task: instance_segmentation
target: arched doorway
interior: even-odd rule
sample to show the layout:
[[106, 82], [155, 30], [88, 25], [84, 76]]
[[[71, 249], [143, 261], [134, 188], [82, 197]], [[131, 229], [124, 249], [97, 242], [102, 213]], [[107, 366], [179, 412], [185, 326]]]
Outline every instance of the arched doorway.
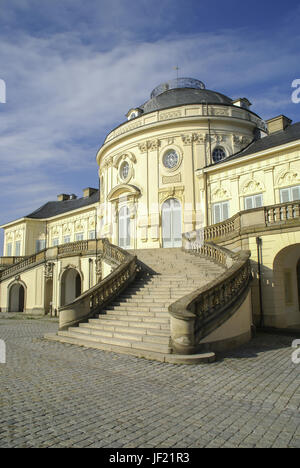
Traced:
[[162, 243], [164, 248], [173, 248], [182, 246], [182, 226], [181, 203], [176, 199], [172, 198], [165, 201], [162, 207]]
[[300, 260], [299, 258], [297, 265], [297, 279], [298, 295], [298, 302], [299, 312], [300, 310]]
[[19, 283], [16, 283], [11, 286], [9, 293], [9, 311], [12, 312], [24, 312], [25, 302], [25, 289], [23, 285]]
[[130, 212], [127, 206], [125, 206], [120, 209], [119, 214], [119, 245], [121, 248], [128, 249], [130, 248]]
[[76, 269], [72, 268], [68, 268], [63, 274], [61, 278], [61, 307], [72, 302], [81, 295], [82, 288], [82, 284], [81, 277], [79, 273]]
[[294, 244], [286, 247], [279, 251], [276, 256], [273, 263], [274, 285], [274, 313], [281, 327], [293, 327], [298, 328], [300, 325], [300, 244]]

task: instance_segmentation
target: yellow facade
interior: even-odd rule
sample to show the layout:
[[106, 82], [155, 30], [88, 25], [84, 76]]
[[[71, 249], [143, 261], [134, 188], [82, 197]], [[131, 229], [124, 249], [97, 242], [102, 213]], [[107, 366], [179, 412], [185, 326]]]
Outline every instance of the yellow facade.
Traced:
[[[127, 121], [109, 133], [97, 155], [100, 186], [99, 202], [44, 219], [23, 218], [3, 226], [5, 231], [4, 256], [8, 257], [33, 255], [36, 251], [37, 241], [45, 248], [92, 238], [92, 231], [97, 238], [107, 237], [112, 243], [128, 249], [179, 247], [183, 233], [199, 230], [223, 221], [247, 209], [280, 204], [289, 196], [297, 200], [296, 192], [300, 183], [300, 135], [287, 140], [278, 140], [278, 144], [255, 146], [255, 141], [269, 141], [268, 131], [275, 135], [284, 134], [292, 123], [283, 116], [270, 120], [268, 129], [264, 121], [250, 109], [250, 102], [244, 99], [229, 102], [228, 98], [213, 92], [205, 93], [205, 99], [195, 98], [198, 102], [177, 103], [175, 86], [154, 97], [149, 103], [172, 91], [175, 98], [168, 103], [148, 111], [138, 108], [129, 110]], [[263, 232], [263, 301], [266, 325], [279, 327], [300, 326], [297, 266], [300, 257], [298, 227], [290, 232]], [[52, 304], [55, 310], [61, 305], [61, 277], [63, 269], [74, 268], [80, 275], [83, 292], [97, 282], [96, 255], [57, 260], [53, 284]], [[17, 280], [26, 284], [26, 311], [45, 311], [46, 284], [42, 269], [25, 272]], [[10, 280], [1, 282], [1, 310], [9, 310], [9, 290], [12, 284]], [[243, 245], [251, 250], [253, 266], [257, 260], [256, 235], [249, 235]], [[257, 283], [253, 284], [253, 302], [257, 307]], [[102, 272], [102, 277], [109, 273], [109, 269]], [[254, 309], [254, 317], [260, 315]], [[201, 90], [194, 95], [201, 96]], [[284, 292], [281, 286], [285, 282]]]

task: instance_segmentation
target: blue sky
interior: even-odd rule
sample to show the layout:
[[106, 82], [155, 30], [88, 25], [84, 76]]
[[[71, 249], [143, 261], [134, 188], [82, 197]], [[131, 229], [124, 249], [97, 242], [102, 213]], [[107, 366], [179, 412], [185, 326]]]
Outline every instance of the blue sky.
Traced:
[[0, 224], [28, 214], [46, 201], [56, 199], [56, 195], [63, 192], [80, 194], [85, 186], [98, 186], [96, 153], [109, 130], [123, 122], [129, 108], [145, 102], [156, 85], [176, 76], [173, 67], [179, 64], [181, 76], [189, 76], [203, 80], [208, 89], [214, 89], [232, 97], [247, 97], [253, 104], [252, 109], [266, 119], [282, 113], [299, 122], [300, 106], [291, 102], [291, 82], [300, 77], [299, 43], [300, 5], [297, 1], [275, 2], [266, 0], [246, 2], [237, 1], [165, 0], [0, 0], [0, 79], [5, 80], [7, 87], [7, 104], [0, 104], [0, 171], [1, 196]]

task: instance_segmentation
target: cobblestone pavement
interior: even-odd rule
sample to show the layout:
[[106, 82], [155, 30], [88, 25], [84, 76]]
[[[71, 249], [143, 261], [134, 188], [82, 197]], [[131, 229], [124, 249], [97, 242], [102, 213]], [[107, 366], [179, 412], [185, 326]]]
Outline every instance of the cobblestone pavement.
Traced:
[[300, 365], [293, 364], [291, 358], [293, 337], [265, 335], [259, 335], [251, 343], [235, 351], [223, 355], [218, 362], [209, 365], [183, 366], [153, 362], [128, 356], [87, 349], [43, 340], [43, 334], [55, 331], [58, 324], [40, 320], [12, 320], [1, 319], [0, 324], [0, 336], [7, 344], [7, 364], [0, 364], [0, 447], [162, 447], [167, 448], [208, 447], [300, 447]]

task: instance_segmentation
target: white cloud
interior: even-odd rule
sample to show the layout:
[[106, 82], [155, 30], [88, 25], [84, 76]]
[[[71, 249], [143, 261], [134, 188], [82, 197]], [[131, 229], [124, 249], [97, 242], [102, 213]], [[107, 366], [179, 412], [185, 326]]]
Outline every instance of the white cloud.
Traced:
[[[120, 7], [129, 23], [117, 36], [114, 27], [117, 20], [113, 18], [110, 2], [103, 2], [102, 15], [96, 15], [92, 25], [84, 20], [69, 30], [67, 16], [73, 2], [65, 1], [63, 13], [58, 21], [61, 31], [48, 32], [41, 38], [19, 29], [14, 37], [12, 31], [2, 34], [0, 49], [1, 77], [7, 84], [7, 104], [0, 107], [0, 133], [1, 193], [2, 205], [0, 223], [22, 215], [69, 187], [74, 192], [78, 174], [97, 172], [95, 155], [107, 132], [114, 126], [125, 120], [124, 115], [130, 107], [141, 104], [148, 99], [151, 91], [157, 84], [175, 76], [174, 65], [179, 64], [181, 76], [194, 76], [204, 81], [208, 87], [235, 97], [245, 96], [251, 98], [254, 112], [257, 97], [259, 111], [266, 115], [284, 112], [291, 83], [287, 79], [287, 70], [297, 70], [299, 60], [295, 50], [298, 36], [284, 42], [252, 34], [244, 29], [212, 33], [162, 37], [156, 40], [141, 41], [140, 34], [143, 23], [147, 23], [147, 2], [143, 1], [140, 7], [145, 13], [145, 17], [139, 17], [137, 34], [131, 27], [134, 22], [134, 14], [123, 9], [122, 2], [118, 0]], [[159, 26], [166, 20], [167, 1], [156, 19]], [[274, 87], [278, 82], [286, 84], [287, 91]], [[93, 39], [101, 37], [103, 43], [99, 45]], [[114, 39], [109, 38], [109, 30], [114, 30]], [[34, 1], [27, 0], [27, 4], [32, 8]], [[22, 201], [16, 206], [17, 199]]]

